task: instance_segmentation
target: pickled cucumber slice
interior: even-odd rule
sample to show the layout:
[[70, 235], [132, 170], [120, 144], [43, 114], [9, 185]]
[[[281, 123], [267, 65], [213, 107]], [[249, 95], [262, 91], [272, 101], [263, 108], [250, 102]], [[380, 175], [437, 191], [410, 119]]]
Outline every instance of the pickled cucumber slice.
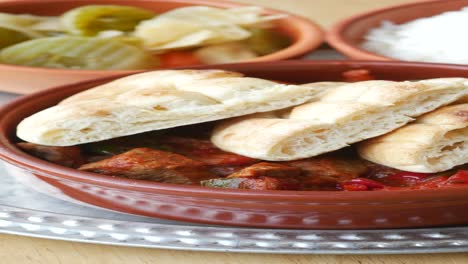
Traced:
[[23, 14], [19, 14], [19, 15], [7, 13], [0, 13], [0, 23], [5, 24], [9, 24], [13, 26], [23, 27], [27, 27], [32, 25], [40, 21], [42, 17], [38, 16]]
[[50, 16], [39, 16], [23, 14], [18, 15], [5, 13], [0, 13], [0, 24], [8, 26], [12, 28], [20, 28], [24, 30], [35, 31], [33, 32], [42, 31], [62, 31], [61, 26], [58, 20], [58, 17]]
[[136, 7], [113, 5], [88, 5], [70, 10], [61, 16], [61, 21], [64, 28], [67, 32], [74, 35], [89, 36], [94, 36], [101, 31], [110, 30], [115, 30], [127, 32], [134, 30], [135, 26], [141, 21], [153, 18], [156, 15], [152, 11]]
[[154, 51], [170, 49], [190, 48], [200, 46], [211, 44], [217, 44], [247, 39], [252, 34], [246, 29], [282, 17], [275, 15], [263, 15], [263, 9], [259, 7], [243, 7], [226, 9], [204, 6], [192, 6], [174, 9], [149, 20], [144, 21], [138, 24], [135, 30], [135, 36], [140, 37], [144, 42], [145, 48]]
[[237, 25], [245, 27], [248, 27], [284, 17], [284, 15], [264, 15], [264, 10], [262, 7], [254, 6], [238, 7], [226, 9], [206, 6], [188, 6], [190, 7], [185, 7], [174, 9], [161, 15], [167, 18], [177, 19], [187, 21], [201, 23], [205, 25], [219, 25], [226, 24]]
[[[3, 16], [3, 14], [0, 14], [0, 48], [2, 48], [24, 41], [35, 38], [43, 37], [44, 35], [25, 26], [26, 23], [20, 23], [20, 21], [11, 19], [13, 17], [7, 16]], [[2, 17], [8, 19], [2, 19]]]
[[31, 39], [32, 38], [23, 32], [7, 28], [0, 25], [0, 49], [11, 45]]
[[22, 35], [28, 36], [30, 38], [42, 37], [43, 35], [30, 27], [43, 20], [43, 17], [31, 15], [19, 15], [4, 13], [0, 13], [0, 27], [13, 31], [17, 32]]
[[256, 53], [260, 55], [266, 55], [275, 52], [284, 48], [290, 45], [291, 43], [290, 39], [283, 35], [272, 30], [256, 28], [250, 30], [252, 34], [246, 41], [247, 45]]
[[39, 21], [30, 26], [30, 28], [37, 31], [46, 32], [51, 32], [55, 33], [62, 32], [64, 31], [61, 24], [60, 19], [59, 17], [52, 17], [44, 16], [46, 17], [41, 17]]
[[1, 63], [29, 66], [38, 67], [79, 69], [104, 70], [114, 70], [141, 69], [154, 67], [156, 63], [156, 59], [146, 52], [134, 46], [126, 44], [114, 39], [105, 39], [84, 37], [67, 36], [63, 37], [50, 37], [31, 40], [8, 47], [0, 51], [0, 59]]
[[107, 31], [102, 31], [98, 33], [99, 34], [95, 36], [101, 38], [114, 39], [118, 40], [124, 43], [128, 44], [142, 48], [143, 46], [143, 40], [139, 38], [124, 32], [115, 30], [105, 30]]
[[250, 49], [245, 43], [239, 42], [229, 42], [231, 43], [226, 43], [214, 45], [203, 47], [195, 51], [195, 55], [205, 64], [213, 64], [230, 63], [238, 61], [249, 60], [257, 57], [257, 54]]

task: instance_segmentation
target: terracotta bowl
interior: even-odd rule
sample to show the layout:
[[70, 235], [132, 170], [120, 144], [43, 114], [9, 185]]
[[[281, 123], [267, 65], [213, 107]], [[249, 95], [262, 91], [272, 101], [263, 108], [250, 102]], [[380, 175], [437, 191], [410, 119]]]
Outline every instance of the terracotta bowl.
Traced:
[[[108, 71], [86, 70], [70, 70], [30, 67], [0, 64], [0, 90], [9, 92], [25, 94], [35, 92], [50, 87], [67, 84], [75, 82], [109, 76], [133, 73], [138, 71]], [[76, 0], [72, 1], [68, 0], [24, 0], [20, 1], [0, 1], [0, 12], [15, 13], [21, 13], [41, 15], [59, 15], [72, 8], [85, 5], [94, 4], [114, 4], [136, 6], [141, 7], [158, 12], [163, 12], [180, 7], [194, 5], [204, 5], [225, 8], [243, 6], [249, 6], [245, 4], [236, 3], [219, 0], [215, 1], [209, 0]], [[304, 18], [281, 11], [266, 9], [266, 12], [272, 14], [286, 14], [288, 16], [275, 22], [277, 30], [292, 38], [292, 44], [288, 47], [277, 52], [250, 60], [256, 62], [281, 60], [300, 57], [314, 49], [322, 43], [324, 35], [319, 26], [313, 22]]]
[[[468, 186], [449, 187], [433, 190], [337, 192], [327, 191], [259, 191], [218, 189], [185, 185], [165, 184], [139, 180], [131, 180], [75, 170], [50, 163], [26, 154], [16, 147], [15, 129], [18, 123], [24, 118], [40, 110], [53, 105], [71, 95], [97, 85], [108, 82], [115, 78], [107, 78], [54, 88], [20, 98], [0, 109], [0, 158], [6, 161], [8, 171], [22, 180], [30, 183], [44, 192], [60, 193], [59, 198], [78, 201], [113, 210], [146, 216], [213, 224], [260, 227], [285, 228], [344, 229], [414, 227], [468, 224]], [[287, 62], [221, 65], [215, 68], [239, 71], [251, 76], [274, 79], [280, 81], [300, 83], [319, 81], [340, 81], [342, 72], [352, 69], [368, 69], [377, 79], [401, 80], [456, 76], [468, 77], [468, 67], [448, 65], [386, 62], [343, 61], [285, 61]], [[55, 191], [51, 192], [51, 185]]]
[[[432, 16], [449, 11], [459, 10], [463, 7], [468, 5], [468, 0], [455, 0], [445, 1], [435, 0], [401, 5], [377, 10], [356, 15], [341, 21], [334, 25], [328, 33], [326, 37], [329, 44], [340, 52], [352, 59], [367, 60], [381, 60], [383, 61], [398, 60], [398, 59], [391, 58], [368, 51], [360, 47], [364, 40], [364, 36], [373, 28], [379, 27], [382, 21], [390, 21], [396, 24], [402, 24], [420, 18]], [[449, 27], [447, 30], [451, 30]]]

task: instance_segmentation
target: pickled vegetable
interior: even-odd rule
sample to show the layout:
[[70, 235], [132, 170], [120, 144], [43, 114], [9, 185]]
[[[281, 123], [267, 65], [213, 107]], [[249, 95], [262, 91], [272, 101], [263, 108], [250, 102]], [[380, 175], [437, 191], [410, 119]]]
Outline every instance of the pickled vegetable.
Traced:
[[2, 48], [21, 42], [31, 39], [32, 38], [23, 32], [3, 27], [0, 24], [0, 48]]
[[121, 31], [113, 30], [107, 30], [105, 31], [101, 31], [96, 37], [100, 38], [115, 39], [122, 42], [135, 46], [142, 48], [142, 43], [143, 45], [142, 39], [139, 38], [126, 33]]
[[63, 34], [64, 31], [59, 17], [40, 17], [40, 20], [36, 23], [30, 26], [30, 28], [36, 31], [38, 31], [49, 34]]
[[191, 6], [189, 7], [185, 7], [174, 9], [163, 14], [164, 18], [169, 18], [188, 21], [208, 25], [225, 25], [229, 24], [234, 25], [238, 25], [244, 27], [250, 27], [283, 17], [285, 15], [263, 15], [264, 9], [261, 7], [253, 6], [229, 8], [228, 9], [205, 6]]
[[176, 49], [202, 46], [208, 44], [216, 44], [248, 39], [251, 34], [248, 29], [249, 28], [280, 17], [276, 15], [262, 15], [263, 9], [258, 7], [243, 7], [227, 9], [203, 6], [192, 6], [175, 9], [160, 15], [150, 20], [144, 21], [137, 26], [135, 30], [135, 35], [143, 39], [145, 47], [152, 50], [159, 50]]
[[65, 13], [61, 17], [61, 21], [64, 28], [67, 32], [74, 35], [89, 36], [96, 36], [99, 32], [107, 30], [115, 30], [127, 32], [134, 30], [135, 26], [141, 21], [153, 18], [156, 14], [152, 11], [136, 7], [113, 5], [89, 5], [73, 9]]
[[250, 47], [243, 43], [237, 42], [233, 42], [229, 43], [226, 43], [214, 45], [209, 46], [198, 49], [195, 53], [198, 58], [205, 64], [217, 64], [234, 62], [244, 60], [248, 60], [257, 57], [256, 53], [250, 49]]
[[0, 23], [20, 27], [28, 27], [33, 25], [39, 22], [43, 19], [42, 18], [41, 16], [28, 15], [24, 14], [19, 15], [15, 14], [4, 13], [0, 13]]
[[50, 16], [43, 16], [27, 15], [23, 14], [19, 15], [4, 13], [0, 13], [0, 25], [14, 30], [21, 31], [32, 38], [33, 37], [41, 37], [45, 36], [41, 33], [52, 32], [59, 32], [63, 31], [59, 21], [58, 17]]
[[[37, 16], [27, 15], [17, 15], [2, 13], [0, 13], [0, 27], [2, 30], [0, 37], [3, 44], [7, 42], [12, 43], [16, 43], [16, 40], [22, 39], [22, 41], [33, 38], [43, 37], [43, 35], [36, 31], [30, 28], [33, 25], [41, 21], [41, 17]], [[13, 40], [7, 39], [9, 38], [13, 38]]]
[[2, 48], [21, 42], [35, 38], [43, 37], [44, 35], [32, 29], [31, 30], [31, 25], [39, 21], [39, 17], [35, 16], [23, 15], [15, 15], [0, 13], [0, 48]]
[[206, 6], [193, 6], [177, 8], [157, 15], [153, 11], [137, 7], [122, 5], [104, 5], [86, 5], [72, 9], [59, 16], [40, 16], [36, 15], [0, 13], [0, 63], [39, 67], [98, 70], [114, 70], [145, 69], [159, 67], [170, 67], [232, 62], [251, 59], [281, 49], [289, 43], [287, 39], [279, 34], [264, 29], [274, 25], [270, 22], [285, 15], [265, 14], [264, 9], [260, 7], [219, 8]]
[[286, 37], [281, 34], [271, 30], [265, 29], [256, 28], [251, 30], [252, 35], [246, 41], [247, 45], [256, 53], [260, 55], [264, 55], [272, 53], [282, 49], [290, 45], [290, 40]]
[[126, 44], [114, 39], [107, 39], [80, 37], [54, 37], [35, 39], [20, 43], [3, 49], [0, 53], [0, 60], [2, 63], [39, 67], [61, 68], [102, 70], [105, 69], [114, 70], [137, 69], [150, 68], [154, 66], [155, 58], [142, 50], [134, 46]]

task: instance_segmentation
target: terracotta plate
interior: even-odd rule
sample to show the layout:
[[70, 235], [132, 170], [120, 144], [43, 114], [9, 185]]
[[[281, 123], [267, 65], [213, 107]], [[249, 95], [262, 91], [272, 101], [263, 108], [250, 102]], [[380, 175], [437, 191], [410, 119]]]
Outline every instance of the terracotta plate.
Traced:
[[[449, 187], [442, 189], [430, 190], [350, 192], [312, 191], [259, 191], [219, 189], [159, 183], [137, 180], [131, 180], [84, 172], [59, 166], [33, 157], [15, 147], [15, 130], [18, 123], [24, 118], [42, 109], [53, 105], [64, 98], [78, 92], [109, 81], [114, 78], [106, 78], [51, 89], [23, 97], [7, 105], [0, 110], [0, 157], [20, 169], [25, 177], [33, 175], [39, 179], [59, 189], [66, 195], [76, 200], [98, 206], [127, 213], [178, 220], [225, 225], [283, 228], [329, 228], [338, 229], [415, 227], [468, 224], [468, 186]], [[266, 78], [289, 82], [337, 81], [341, 79], [341, 72], [352, 69], [368, 69], [377, 79], [401, 80], [459, 76], [468, 78], [468, 67], [448, 65], [384, 62], [344, 61], [290, 61], [286, 62], [224, 65], [216, 68], [240, 71], [250, 76]]]

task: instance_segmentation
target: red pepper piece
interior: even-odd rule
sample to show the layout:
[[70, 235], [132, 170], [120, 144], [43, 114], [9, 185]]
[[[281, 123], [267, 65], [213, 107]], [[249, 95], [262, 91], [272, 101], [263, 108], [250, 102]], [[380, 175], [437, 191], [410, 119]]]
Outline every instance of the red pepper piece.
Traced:
[[160, 55], [160, 61], [161, 67], [178, 67], [182, 66], [199, 65], [203, 64], [199, 58], [192, 52], [190, 51], [171, 51]]
[[435, 177], [424, 181], [418, 184], [412, 186], [411, 189], [433, 189], [438, 188], [445, 184], [449, 177], [445, 176], [438, 176], [440, 177]]
[[375, 80], [375, 77], [372, 76], [369, 70], [363, 69], [357, 69], [353, 70], [349, 70], [342, 73], [343, 80], [347, 82], [354, 82], [371, 80]]
[[356, 178], [343, 183], [342, 184], [342, 188], [347, 191], [367, 191], [384, 189], [385, 185], [373, 180], [365, 178]]
[[418, 184], [425, 179], [429, 177], [434, 174], [426, 173], [419, 173], [402, 171], [395, 174], [382, 178], [382, 183], [383, 181], [386, 185], [402, 187], [411, 186]]
[[448, 179], [445, 183], [446, 185], [461, 184], [468, 184], [468, 170], [460, 170], [455, 174], [448, 178]]

